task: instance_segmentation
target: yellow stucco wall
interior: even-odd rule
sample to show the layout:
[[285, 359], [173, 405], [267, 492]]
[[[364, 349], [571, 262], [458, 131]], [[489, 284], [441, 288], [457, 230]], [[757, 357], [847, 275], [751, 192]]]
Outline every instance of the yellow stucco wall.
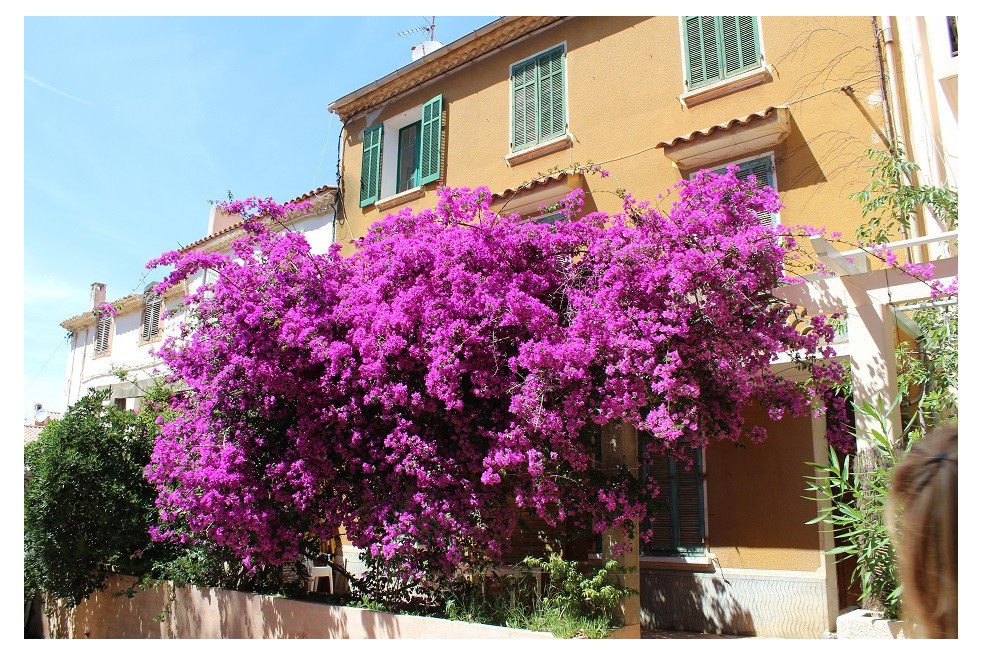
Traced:
[[[826, 225], [850, 234], [859, 220], [858, 204], [846, 196], [862, 188], [867, 177], [865, 150], [877, 143], [873, 127], [848, 96], [837, 89], [817, 96], [813, 94], [851, 84], [872, 119], [882, 124], [882, 105], [868, 105], [867, 98], [880, 89], [869, 17], [761, 17], [761, 33], [765, 62], [773, 69], [770, 81], [687, 108], [677, 98], [684, 91], [679, 17], [575, 17], [521, 39], [351, 119], [343, 134], [344, 222], [337, 234], [342, 243], [364, 235], [369, 224], [381, 217], [373, 206], [359, 208], [363, 129], [418, 106], [441, 93], [444, 99], [445, 181], [450, 186], [488, 185], [493, 192], [512, 188], [552, 168], [578, 162], [605, 162], [612, 178], [589, 177], [586, 182], [598, 209], [617, 211], [620, 202], [611, 192], [620, 185], [641, 199], [653, 199], [690, 171], [679, 171], [656, 143], [776, 105], [790, 103], [791, 135], [775, 148], [777, 187], [784, 203], [781, 223]], [[510, 65], [560, 43], [566, 43], [569, 130], [573, 137], [573, 147], [510, 167], [503, 158], [510, 152]], [[392, 209], [434, 207], [436, 182], [426, 185], [426, 196]]]
[[817, 525], [805, 525], [817, 515], [817, 502], [805, 499], [805, 476], [813, 473], [807, 461], [814, 461], [811, 417], [787, 418], [779, 422], [771, 421], [759, 407], [747, 412], [746, 419], [768, 429], [769, 438], [762, 444], [714, 442], [706, 450], [706, 482], [708, 543], [724, 571], [728, 568], [768, 569], [815, 572], [820, 568], [820, 545]]

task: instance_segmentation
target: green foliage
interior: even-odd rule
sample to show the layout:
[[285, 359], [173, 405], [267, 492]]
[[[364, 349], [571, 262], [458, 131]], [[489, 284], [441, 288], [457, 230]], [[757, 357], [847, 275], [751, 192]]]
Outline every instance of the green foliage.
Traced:
[[[579, 564], [565, 560], [557, 554], [551, 554], [548, 559], [526, 558], [523, 562], [525, 569], [513, 575], [489, 575], [470, 581], [458, 581], [445, 595], [445, 615], [451, 619], [479, 623], [503, 625], [512, 628], [552, 632], [560, 638], [584, 637], [589, 638], [602, 638], [619, 625], [618, 618], [620, 601], [633, 592], [610, 579], [619, 570], [616, 561], [609, 561], [588, 574], [583, 573]], [[544, 583], [541, 590], [537, 583], [536, 571]]]
[[[861, 602], [865, 608], [883, 611], [886, 618], [898, 618], [901, 591], [895, 555], [884, 513], [888, 500], [893, 469], [916, 442], [930, 430], [947, 421], [957, 419], [958, 332], [957, 307], [918, 309], [911, 316], [922, 332], [914, 347], [904, 341], [897, 350], [899, 396], [889, 408], [875, 408], [868, 404], [856, 408], [857, 415], [869, 417], [879, 427], [868, 434], [856, 433], [857, 441], [867, 442], [869, 449], [860, 448], [858, 457], [840, 456], [830, 448], [828, 465], [811, 463], [817, 475], [809, 477], [808, 490], [828, 504], [811, 523], [821, 522], [832, 527], [840, 544], [829, 553], [856, 558], [853, 580], [859, 582]], [[889, 443], [886, 418], [899, 403], [903, 408], [903, 436], [897, 443]]]
[[899, 617], [900, 586], [894, 548], [884, 518], [893, 467], [901, 461], [905, 452], [902, 446], [891, 444], [887, 436], [886, 418], [892, 409], [878, 410], [867, 403], [855, 411], [875, 420], [880, 427], [867, 436], [857, 433], [857, 439], [866, 441], [871, 448], [863, 453], [858, 462], [848, 455], [841, 456], [830, 447], [828, 464], [808, 463], [816, 469], [816, 476], [808, 476], [807, 490], [813, 492], [822, 504], [818, 516], [808, 523], [821, 522], [832, 527], [840, 544], [828, 552], [832, 554], [855, 558], [856, 564], [852, 574], [852, 582], [859, 582], [861, 603], [865, 608], [884, 612], [886, 618], [895, 619]]
[[105, 580], [113, 571], [138, 572], [146, 569], [149, 554], [158, 547], [149, 540], [148, 527], [156, 515], [154, 504], [156, 492], [143, 476], [158, 429], [153, 412], [133, 413], [103, 404], [108, 392], [90, 393], [69, 409], [63, 418], [47, 425], [37, 440], [25, 449], [25, 463], [30, 471], [25, 497], [25, 593], [31, 595], [37, 590], [44, 590], [74, 607], [93, 591], [103, 588]]
[[909, 424], [908, 440], [916, 440], [923, 436], [931, 427], [939, 425], [957, 416], [958, 358], [958, 312], [957, 305], [914, 310], [911, 317], [921, 330], [921, 335], [913, 346], [907, 342], [902, 342], [897, 350], [898, 376], [898, 385], [901, 396], [904, 400], [904, 422]]
[[296, 594], [302, 586], [301, 572], [269, 567], [247, 571], [239, 559], [225, 549], [198, 543], [178, 544], [152, 542], [148, 529], [157, 520], [156, 491], [143, 476], [159, 429], [156, 418], [171, 419], [170, 390], [155, 384], [143, 398], [143, 410], [137, 413], [104, 404], [109, 391], [89, 393], [72, 406], [61, 420], [51, 422], [25, 451], [28, 481], [25, 493], [25, 599], [33, 598], [37, 591], [44, 591], [74, 607], [93, 592], [104, 588], [107, 578], [120, 572], [138, 578], [127, 594], [158, 584], [158, 580], [172, 580], [177, 586], [191, 584], [271, 593]]
[[958, 216], [958, 195], [956, 190], [943, 187], [929, 186], [915, 186], [911, 183], [912, 175], [919, 169], [918, 165], [905, 159], [903, 151], [899, 149], [894, 153], [869, 148], [867, 154], [872, 161], [870, 184], [862, 191], [849, 196], [862, 203], [862, 215], [866, 222], [857, 229], [856, 237], [862, 244], [885, 243], [895, 238], [899, 232], [906, 234], [918, 208], [927, 206], [941, 225], [950, 230], [957, 228]]

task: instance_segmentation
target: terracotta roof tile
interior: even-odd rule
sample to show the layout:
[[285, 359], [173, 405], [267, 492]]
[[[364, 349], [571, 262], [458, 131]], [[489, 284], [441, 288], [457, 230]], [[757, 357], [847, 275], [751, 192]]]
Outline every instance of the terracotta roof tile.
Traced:
[[730, 129], [736, 126], [743, 125], [762, 119], [766, 118], [779, 108], [772, 106], [763, 110], [740, 117], [683, 135], [677, 136], [670, 140], [660, 142], [656, 146], [661, 148], [673, 146], [680, 142], [691, 142], [699, 138], [707, 137], [716, 132]]
[[553, 174], [513, 188], [509, 188], [492, 194], [492, 202], [509, 196], [517, 192], [530, 190], [539, 186], [543, 186], [555, 181], [563, 179], [570, 174], [566, 171], [561, 171]]

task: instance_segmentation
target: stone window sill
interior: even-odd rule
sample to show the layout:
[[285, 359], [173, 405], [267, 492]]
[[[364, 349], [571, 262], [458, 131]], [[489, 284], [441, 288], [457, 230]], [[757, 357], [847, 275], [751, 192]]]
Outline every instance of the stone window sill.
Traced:
[[539, 157], [565, 149], [572, 146], [572, 136], [569, 132], [560, 136], [519, 151], [513, 152], [505, 156], [505, 161], [509, 166], [513, 166], [530, 161]]
[[411, 189], [387, 197], [376, 201], [375, 206], [378, 211], [384, 211], [396, 206], [415, 200], [424, 196], [425, 192], [423, 186], [418, 186]]
[[683, 93], [679, 98], [681, 103], [688, 108], [719, 97], [773, 80], [771, 66], [766, 66], [721, 81]]

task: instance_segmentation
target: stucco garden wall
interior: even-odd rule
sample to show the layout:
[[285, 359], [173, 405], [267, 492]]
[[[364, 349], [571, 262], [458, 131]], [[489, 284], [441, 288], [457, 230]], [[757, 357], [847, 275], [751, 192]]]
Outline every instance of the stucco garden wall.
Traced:
[[[44, 623], [45, 638], [340, 638], [349, 639], [382, 638], [553, 639], [553, 634], [424, 617], [401, 615], [195, 586], [176, 588], [169, 583], [157, 588], [139, 592], [132, 598], [113, 596], [115, 592], [125, 589], [132, 580], [116, 577], [105, 591], [94, 594], [72, 611], [60, 609]], [[155, 617], [169, 607], [163, 622], [155, 621]]]

